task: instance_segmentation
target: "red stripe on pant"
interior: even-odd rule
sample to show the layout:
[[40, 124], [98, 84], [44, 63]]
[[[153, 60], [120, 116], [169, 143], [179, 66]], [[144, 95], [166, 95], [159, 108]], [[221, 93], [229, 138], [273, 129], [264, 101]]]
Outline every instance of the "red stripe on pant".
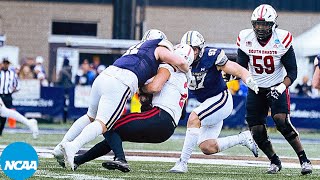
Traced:
[[154, 108], [148, 111], [140, 113], [133, 113], [126, 115], [123, 117], [117, 120], [115, 124], [117, 124], [121, 122], [126, 120], [127, 119], [132, 117], [145, 116], [151, 113], [152, 113], [158, 109], [159, 108], [155, 107]]
[[159, 111], [161, 110], [157, 109], [151, 113], [147, 114], [139, 115], [137, 113], [137, 116], [131, 116], [131, 118], [125, 118], [127, 119], [115, 124], [113, 129], [117, 129], [118, 127], [128, 123], [135, 120], [145, 120], [154, 116], [159, 113], [161, 112]]

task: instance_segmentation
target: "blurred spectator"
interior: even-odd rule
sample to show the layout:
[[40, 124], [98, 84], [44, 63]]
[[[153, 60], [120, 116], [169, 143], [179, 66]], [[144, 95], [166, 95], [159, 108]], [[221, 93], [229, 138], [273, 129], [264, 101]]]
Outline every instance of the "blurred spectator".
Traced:
[[64, 107], [63, 122], [65, 123], [67, 120], [68, 115], [69, 95], [70, 91], [73, 86], [72, 79], [72, 66], [69, 65], [69, 59], [65, 57], [63, 63], [62, 68], [59, 73], [57, 83], [55, 83], [59, 86], [63, 87], [64, 89], [65, 102]]
[[36, 76], [37, 79], [44, 78], [42, 77], [46, 75], [44, 66], [43, 65], [44, 60], [42, 56], [37, 56], [36, 59], [36, 64], [34, 68], [34, 71], [36, 75]]
[[80, 68], [77, 73], [75, 83], [77, 85], [92, 85], [93, 82], [95, 78], [95, 73], [91, 68], [87, 59], [86, 58], [80, 66]]
[[106, 68], [106, 66], [102, 64], [101, 63], [100, 57], [98, 55], [94, 55], [96, 56], [93, 56], [93, 63], [91, 65], [92, 69], [95, 71], [96, 77]]
[[59, 86], [61, 86], [65, 88], [69, 88], [73, 86], [72, 79], [72, 68], [69, 64], [69, 60], [66, 58], [64, 58], [63, 64], [62, 68], [59, 73], [57, 83], [55, 83]]
[[34, 75], [35, 76], [32, 70], [31, 71], [31, 67], [27, 64], [23, 64], [20, 68], [19, 75], [19, 77], [21, 80], [26, 79], [34, 79]]
[[43, 65], [44, 60], [42, 56], [37, 56], [36, 59], [36, 64], [34, 68], [34, 72], [36, 76], [36, 79], [40, 80], [42, 86], [48, 86], [49, 84], [48, 79], [47, 81], [46, 76], [45, 69]]
[[106, 70], [106, 66], [104, 65], [100, 65], [97, 70], [97, 73], [96, 78], [105, 68]]
[[312, 92], [311, 85], [309, 81], [309, 77], [308, 76], [304, 76], [302, 80], [302, 81], [301, 85], [300, 83], [296, 85], [295, 89], [297, 90], [297, 95], [300, 96], [311, 96]]

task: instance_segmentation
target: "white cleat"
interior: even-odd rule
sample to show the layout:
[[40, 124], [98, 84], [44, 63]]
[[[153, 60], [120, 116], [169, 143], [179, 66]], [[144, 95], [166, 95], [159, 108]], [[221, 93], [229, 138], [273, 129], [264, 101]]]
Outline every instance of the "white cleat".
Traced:
[[170, 169], [169, 172], [176, 173], [184, 173], [188, 172], [188, 170], [187, 163], [183, 162], [180, 158], [176, 163], [175, 166]]
[[63, 151], [61, 149], [60, 142], [54, 149], [52, 152], [53, 155], [55, 159], [56, 159], [60, 166], [62, 166], [64, 168], [66, 167], [65, 164]]
[[253, 153], [255, 157], [258, 157], [258, 147], [254, 140], [253, 139], [253, 138], [250, 131], [243, 131], [245, 132], [241, 132], [240, 135], [244, 135], [245, 139], [241, 144], [244, 146], [245, 146]]
[[74, 159], [75, 155], [78, 151], [74, 146], [73, 147], [71, 142], [65, 142], [61, 144], [60, 145], [60, 149], [62, 150], [64, 157], [64, 161], [66, 164], [66, 166], [69, 166], [73, 172], [75, 170]]
[[311, 174], [312, 172], [312, 166], [311, 162], [304, 162], [301, 166], [301, 173], [302, 175]]
[[39, 134], [39, 132], [38, 123], [36, 119], [30, 119], [29, 122], [29, 127], [32, 132], [33, 139], [37, 139]]

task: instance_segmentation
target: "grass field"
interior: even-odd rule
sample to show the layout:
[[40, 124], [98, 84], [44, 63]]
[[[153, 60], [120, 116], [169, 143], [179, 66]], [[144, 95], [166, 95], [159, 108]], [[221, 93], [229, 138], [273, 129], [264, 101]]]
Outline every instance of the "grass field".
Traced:
[[[38, 169], [34, 176], [29, 179], [75, 179], [79, 180], [96, 179], [256, 179], [305, 179], [320, 179], [320, 169], [315, 169], [312, 175], [304, 176], [300, 176], [300, 169], [296, 168], [284, 168], [278, 175], [271, 175], [265, 174], [266, 167], [256, 166], [252, 167], [220, 164], [210, 164], [188, 163], [189, 172], [184, 174], [174, 174], [166, 172], [174, 165], [174, 162], [165, 162], [135, 161], [128, 158], [130, 166], [132, 170], [128, 173], [123, 173], [119, 171], [112, 171], [104, 169], [100, 164], [104, 161], [96, 160], [81, 166], [74, 172], [61, 168], [53, 158], [41, 158]], [[13, 134], [6, 132], [0, 139], [1, 145], [6, 145], [18, 141], [26, 142], [35, 147], [43, 147], [51, 149], [62, 139], [63, 134], [42, 134], [38, 140], [33, 140], [30, 134], [19, 133]], [[183, 143], [183, 137], [178, 138], [172, 138], [165, 142], [160, 144], [150, 144], [124, 143], [125, 150], [145, 151], [149, 150], [156, 151], [172, 151], [180, 153]], [[316, 140], [320, 140], [320, 133], [301, 132], [301, 138], [309, 158], [319, 161], [319, 155], [320, 143]], [[296, 155], [288, 144], [281, 139], [281, 135], [272, 130], [270, 132], [271, 139], [275, 140], [274, 146], [280, 157], [292, 158], [294, 162], [297, 161]], [[233, 157], [252, 157], [251, 153], [245, 147], [239, 146], [230, 149], [219, 154]], [[237, 134], [241, 130], [223, 130], [221, 135], [224, 136], [232, 134]], [[51, 125], [44, 125], [39, 128], [61, 128], [61, 126]], [[96, 141], [90, 143], [85, 147], [91, 147], [102, 139], [100, 136]], [[182, 134], [186, 131], [184, 128], [178, 128], [175, 133]], [[0, 179], [8, 179], [1, 170]], [[264, 157], [261, 152], [259, 157]], [[200, 152], [198, 148], [196, 152]], [[313, 164], [319, 166], [320, 164]]]

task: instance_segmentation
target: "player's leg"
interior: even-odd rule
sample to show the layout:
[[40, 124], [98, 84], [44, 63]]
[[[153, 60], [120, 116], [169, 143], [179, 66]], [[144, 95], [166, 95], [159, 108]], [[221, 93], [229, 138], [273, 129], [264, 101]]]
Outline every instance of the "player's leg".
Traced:
[[60, 166], [65, 167], [64, 156], [60, 145], [65, 142], [69, 142], [73, 140], [80, 134], [84, 127], [90, 124], [91, 120], [93, 121], [93, 119], [90, 119], [88, 115], [83, 115], [75, 121], [67, 132], [64, 136], [61, 142], [57, 145], [56, 146], [52, 152], [53, 155], [55, 159], [56, 159]]
[[[12, 98], [13, 97], [9, 96], [2, 99], [1, 97], [0, 102], [0, 113], [1, 117], [7, 118], [10, 117], [14, 118], [17, 121], [27, 126], [32, 132], [34, 140], [35, 139], [36, 139], [39, 133], [37, 121], [34, 119], [30, 119], [30, 120], [21, 115], [19, 112], [18, 112], [14, 110], [6, 108], [8, 107], [12, 107]], [[4, 122], [5, 124], [5, 121]]]
[[141, 113], [133, 113], [124, 116], [117, 121], [113, 127], [114, 131], [113, 133], [107, 132], [103, 135], [108, 139], [108, 143], [112, 149], [115, 155], [115, 161], [107, 161], [102, 164], [104, 168], [111, 169], [117, 169], [123, 172], [129, 172], [130, 170], [129, 166], [126, 162], [121, 142], [124, 141], [144, 143], [158, 143], [163, 142], [169, 138], [173, 133], [176, 126], [173, 119], [170, 114], [163, 110], [158, 108], [159, 107], [155, 107], [148, 111]]
[[277, 128], [277, 129], [284, 137], [292, 147], [296, 153], [299, 159], [301, 166], [301, 172], [303, 175], [312, 173], [312, 166], [310, 160], [308, 159], [300, 140], [299, 134], [298, 132], [292, 124], [290, 120], [290, 115], [288, 114], [290, 110], [289, 98], [290, 98], [287, 91], [281, 95], [278, 100], [272, 102], [271, 111], [272, 109], [272, 116]]
[[236, 145], [243, 145], [249, 148], [254, 154], [256, 157], [258, 152], [256, 144], [255, 144], [249, 131], [246, 131], [239, 134], [225, 137], [219, 138], [218, 137], [221, 131], [224, 119], [228, 117], [232, 111], [233, 107], [233, 103], [231, 93], [226, 94], [227, 99], [224, 104], [222, 102], [220, 106], [215, 107], [216, 109], [212, 111], [212, 113], [208, 115], [201, 120], [200, 136], [198, 142], [199, 146], [203, 153], [208, 155], [223, 151], [232, 147]]
[[187, 127], [185, 138], [181, 154], [179, 159], [176, 163], [175, 166], [170, 169], [169, 172], [178, 173], [184, 173], [188, 171], [187, 164], [195, 147], [196, 147], [200, 131], [201, 122], [200, 121], [197, 114], [193, 111], [192, 111], [188, 118]]
[[111, 149], [109, 145], [105, 139], [97, 144], [89, 150], [83, 154], [75, 157], [74, 160], [75, 167], [77, 167], [85, 163], [90, 161], [107, 154], [111, 151]]
[[281, 162], [274, 150], [271, 142], [269, 138], [267, 133], [266, 122], [266, 118], [268, 113], [269, 107], [268, 100], [266, 97], [266, 95], [268, 91], [266, 89], [260, 88], [259, 94], [254, 94], [256, 93], [249, 89], [248, 92], [247, 100], [246, 105], [246, 120], [247, 122], [253, 137], [258, 146], [264, 153], [268, 158], [270, 161], [270, 166], [268, 170], [267, 169], [267, 173], [276, 173], [281, 170], [282, 166], [281, 167]]
[[174, 167], [170, 169], [169, 173], [170, 172], [182, 173], [187, 172], [187, 163], [191, 156], [192, 152], [196, 146], [199, 138], [200, 133], [201, 120], [208, 116], [209, 116], [214, 113], [217, 109], [217, 107], [222, 108], [219, 106], [223, 105], [222, 106], [227, 102], [228, 97], [228, 93], [226, 93], [227, 91], [224, 92], [214, 97], [208, 99], [202, 103], [195, 109], [193, 110], [189, 116], [189, 118], [187, 124], [187, 129], [185, 139], [180, 157], [180, 158], [176, 163]]
[[[82, 146], [91, 141], [104, 132], [112, 127], [113, 123], [119, 118], [122, 112], [128, 98], [130, 94], [130, 88], [126, 85], [122, 84], [119, 80], [113, 77], [103, 74], [98, 76], [94, 83], [92, 87], [92, 91], [90, 94], [90, 103], [88, 113], [89, 117], [93, 116], [90, 113], [92, 108], [98, 107], [96, 115], [96, 120], [85, 127], [82, 131], [73, 141], [64, 143], [63, 142], [62, 146], [64, 153], [65, 161], [66, 159], [73, 170], [74, 166], [73, 162], [75, 154], [79, 151]], [[98, 101], [91, 98], [93, 92], [100, 94], [100, 98]], [[98, 104], [98, 106], [95, 105]]]

